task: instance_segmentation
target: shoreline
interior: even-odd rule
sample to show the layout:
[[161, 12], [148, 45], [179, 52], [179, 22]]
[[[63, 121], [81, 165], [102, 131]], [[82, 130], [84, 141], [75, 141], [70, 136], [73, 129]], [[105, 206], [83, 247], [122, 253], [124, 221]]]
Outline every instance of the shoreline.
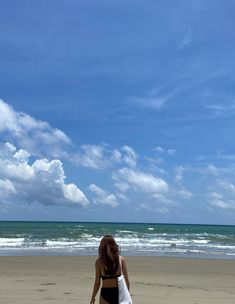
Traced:
[[[223, 255], [219, 256], [205, 255], [195, 255], [191, 254], [179, 255], [156, 255], [138, 254], [122, 252], [120, 254], [128, 258], [164, 258], [169, 259], [202, 260], [207, 260], [228, 261], [234, 261], [235, 263], [235, 256], [227, 256]], [[1, 253], [0, 251], [0, 260], [1, 258], [12, 257], [62, 257], [75, 257], [79, 258], [88, 257], [94, 258], [98, 255], [92, 252], [87, 254], [84, 253], [82, 254], [73, 253], [69, 254], [67, 253], [65, 254], [66, 251], [60, 252], [55, 252], [51, 253], [39, 251], [40, 252], [24, 252], [20, 251], [16, 253], [10, 253], [6, 249], [5, 253]]]
[[[184, 258], [178, 257], [140, 256], [125, 256], [127, 264], [131, 286], [131, 292], [134, 304], [140, 304], [144, 302], [151, 304], [174, 304], [179, 303], [184, 304], [189, 303], [212, 304], [232, 304], [235, 300], [235, 286], [234, 282], [235, 272], [235, 264], [233, 260]], [[77, 303], [82, 304], [89, 303], [94, 279], [94, 264], [97, 256], [0, 256], [0, 294], [3, 303], [17, 303], [22, 304], [33, 303], [37, 304], [42, 303]]]

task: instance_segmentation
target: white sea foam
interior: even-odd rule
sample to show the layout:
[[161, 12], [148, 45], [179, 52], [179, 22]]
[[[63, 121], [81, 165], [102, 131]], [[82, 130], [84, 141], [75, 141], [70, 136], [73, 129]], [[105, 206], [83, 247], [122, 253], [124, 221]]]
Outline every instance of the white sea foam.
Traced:
[[120, 230], [119, 233], [125, 233], [134, 234], [137, 232], [133, 231], [125, 230]]
[[55, 248], [68, 247], [75, 246], [75, 248], [78, 244], [78, 242], [68, 241], [59, 241], [47, 240], [46, 242], [46, 246]]
[[12, 238], [0, 236], [0, 255], [9, 254], [31, 254], [56, 254], [87, 255], [85, 254], [97, 255], [97, 249], [103, 234], [111, 233], [115, 238], [120, 247], [121, 251], [124, 255], [143, 255], [184, 256], [186, 255], [199, 257], [202, 256], [222, 257], [231, 256], [232, 259], [235, 255], [235, 241], [231, 233], [226, 235], [206, 232], [201, 232], [195, 231], [192, 233], [183, 226], [182, 229], [175, 229], [173, 233], [161, 226], [161, 230], [155, 228], [154, 224], [149, 224], [143, 227], [124, 225], [115, 228], [103, 225], [97, 228], [97, 223], [93, 228], [91, 224], [77, 225], [72, 225], [63, 230], [63, 224], [58, 225], [58, 237], [55, 230], [51, 231], [45, 225], [45, 231], [35, 229], [35, 231], [31, 229], [32, 223], [28, 230], [21, 233], [17, 230]]
[[92, 234], [84, 233], [80, 236], [82, 236], [82, 238], [91, 238], [92, 236]]
[[0, 248], [3, 247], [18, 247], [22, 246], [23, 243], [24, 245], [24, 240], [26, 239], [22, 238], [0, 238]]
[[191, 241], [194, 243], [199, 244], [207, 244], [211, 241], [209, 240], [200, 240], [196, 239]]

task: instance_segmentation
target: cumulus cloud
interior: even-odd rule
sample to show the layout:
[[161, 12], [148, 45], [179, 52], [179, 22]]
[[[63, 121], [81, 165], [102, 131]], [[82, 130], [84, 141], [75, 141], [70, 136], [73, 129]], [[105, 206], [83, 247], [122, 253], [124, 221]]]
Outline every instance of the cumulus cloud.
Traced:
[[110, 193], [94, 184], [92, 184], [89, 186], [89, 190], [95, 194], [95, 198], [92, 200], [96, 203], [108, 205], [112, 207], [116, 207], [118, 204], [118, 203], [117, 199], [115, 195]]
[[112, 149], [106, 144], [100, 144], [96, 145], [92, 144], [83, 144], [80, 148], [75, 150], [75, 152], [71, 152], [72, 143], [70, 138], [61, 130], [51, 127], [48, 122], [35, 119], [35, 118], [25, 113], [14, 110], [11, 106], [0, 99], [0, 133], [5, 140], [13, 142], [23, 150], [14, 157], [27, 157], [27, 155], [18, 154], [27, 152], [31, 155], [42, 158], [57, 158], [72, 162], [73, 164], [96, 170], [106, 169], [115, 165], [118, 164], [124, 163], [129, 166], [135, 166], [137, 161], [137, 155], [133, 148], [127, 145], [124, 146], [119, 149]]
[[76, 165], [98, 170], [106, 169], [118, 164], [124, 163], [132, 167], [136, 166], [137, 159], [137, 155], [133, 148], [126, 145], [119, 149], [111, 149], [108, 145], [104, 144], [98, 145], [87, 145], [89, 144], [80, 146], [80, 151], [72, 156], [72, 160]]
[[44, 121], [38, 120], [25, 113], [16, 111], [9, 105], [0, 99], [0, 133], [7, 138], [11, 140], [13, 139], [16, 144], [23, 149], [28, 151], [32, 154], [40, 157], [45, 154], [54, 157], [60, 157], [65, 155], [64, 148], [72, 143], [70, 139], [63, 131], [51, 127], [48, 123]]
[[175, 187], [174, 184], [170, 184], [164, 179], [138, 169], [124, 167], [112, 173], [112, 177], [114, 182], [114, 186], [123, 193], [129, 193], [127, 194], [136, 200], [139, 201], [138, 205], [142, 208], [163, 213], [169, 212], [173, 210], [178, 210], [178, 208], [183, 206], [183, 201], [192, 199], [194, 195], [191, 191], [187, 189], [182, 185]]
[[50, 161], [46, 159], [37, 159], [30, 165], [30, 155], [28, 151], [21, 149], [17, 150], [15, 146], [10, 143], [6, 143], [1, 145], [0, 166], [0, 192], [0, 197], [11, 199], [16, 202], [38, 203], [46, 205], [56, 205], [60, 204], [69, 205], [76, 205], [85, 206], [89, 204], [88, 200], [81, 190], [74, 184], [65, 184], [65, 176], [62, 161], [54, 159]]
[[120, 163], [123, 161], [123, 156], [121, 152], [119, 150], [115, 149], [110, 149], [107, 145], [103, 144], [99, 145], [90, 145], [87, 144], [80, 147], [80, 151], [75, 154], [72, 155], [72, 159], [75, 164], [79, 166], [84, 166], [82, 167], [90, 168], [96, 170], [100, 170], [105, 169], [115, 164]]
[[168, 191], [169, 189], [167, 182], [165, 181], [161, 178], [154, 177], [153, 175], [145, 173], [141, 171], [128, 168], [125, 167], [113, 173], [113, 179], [115, 182], [115, 186], [124, 192], [129, 190], [140, 191], [147, 193], [164, 193]]

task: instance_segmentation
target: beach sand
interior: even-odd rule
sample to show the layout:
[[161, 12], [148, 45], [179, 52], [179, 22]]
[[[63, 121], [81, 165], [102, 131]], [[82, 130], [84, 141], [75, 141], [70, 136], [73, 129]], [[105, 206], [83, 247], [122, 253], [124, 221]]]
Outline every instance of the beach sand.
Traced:
[[[197, 304], [211, 303], [226, 304], [235, 303], [235, 260], [213, 260], [149, 257], [126, 257], [131, 285], [131, 292], [133, 300], [133, 304], [166, 304]], [[73, 303], [84, 304], [89, 302], [94, 280], [94, 265], [96, 257], [35, 256], [31, 257], [0, 257], [0, 303], [4, 304], [13, 303], [31, 304], [46, 303], [55, 303], [60, 304]], [[98, 295], [96, 302], [98, 304]]]

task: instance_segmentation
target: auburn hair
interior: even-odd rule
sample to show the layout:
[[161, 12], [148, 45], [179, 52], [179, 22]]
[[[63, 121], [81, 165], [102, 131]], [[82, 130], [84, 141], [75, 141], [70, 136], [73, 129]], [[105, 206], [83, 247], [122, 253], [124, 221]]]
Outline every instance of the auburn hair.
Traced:
[[104, 267], [105, 274], [111, 275], [117, 273], [119, 268], [119, 248], [116, 242], [112, 236], [110, 235], [105, 235], [101, 240], [99, 247], [99, 257]]

